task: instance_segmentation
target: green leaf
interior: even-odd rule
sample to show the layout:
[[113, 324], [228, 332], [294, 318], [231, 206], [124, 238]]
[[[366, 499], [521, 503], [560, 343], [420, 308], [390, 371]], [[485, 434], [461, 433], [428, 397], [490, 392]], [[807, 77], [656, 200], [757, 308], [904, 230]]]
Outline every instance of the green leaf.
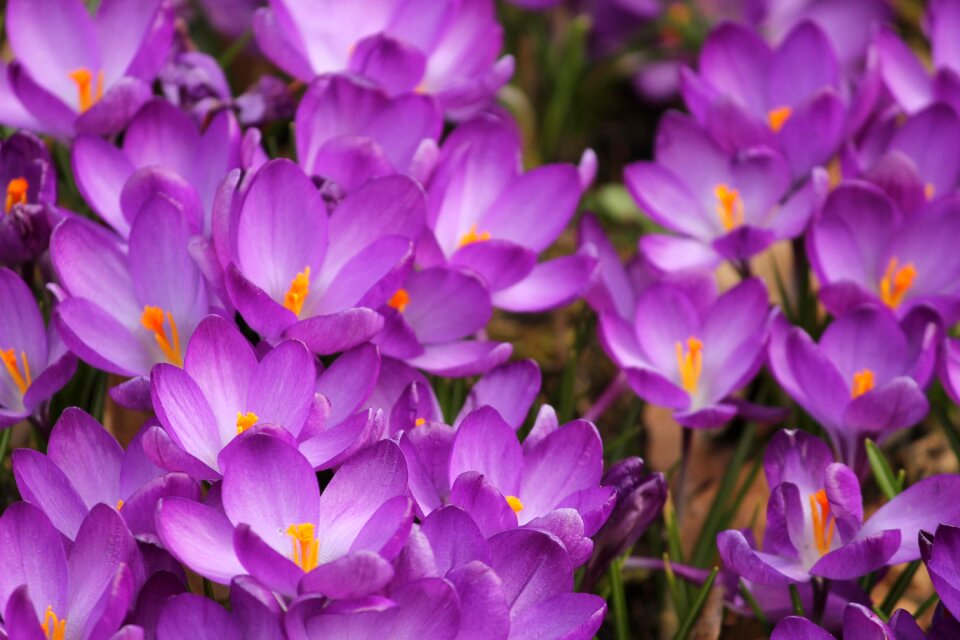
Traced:
[[890, 467], [884, 455], [872, 440], [867, 439], [865, 443], [867, 455], [872, 472], [879, 487], [889, 501], [900, 493], [900, 483]]
[[708, 597], [720, 568], [715, 566], [703, 586], [700, 590], [695, 601], [686, 618], [674, 637], [674, 640], [685, 640], [688, 636], [694, 625]]

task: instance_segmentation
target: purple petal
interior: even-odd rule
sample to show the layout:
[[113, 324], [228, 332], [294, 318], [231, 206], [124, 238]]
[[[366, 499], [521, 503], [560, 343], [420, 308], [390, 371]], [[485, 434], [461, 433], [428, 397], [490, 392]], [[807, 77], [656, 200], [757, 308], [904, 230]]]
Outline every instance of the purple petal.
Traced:
[[271, 423], [282, 426], [294, 436], [298, 435], [306, 419], [314, 396], [315, 376], [316, 371], [313, 358], [301, 341], [285, 341], [264, 356], [250, 382], [245, 408], [258, 416], [260, 422]]
[[516, 528], [517, 524], [516, 515], [510, 507], [505, 498], [490, 481], [477, 472], [465, 472], [456, 478], [450, 491], [449, 502], [463, 509], [471, 515], [485, 537], [489, 537], [503, 531]]
[[489, 539], [493, 568], [502, 581], [504, 592], [513, 617], [555, 595], [572, 591], [573, 583], [572, 568], [563, 548], [554, 537], [539, 531], [524, 529], [518, 529], [498, 534]]
[[901, 532], [895, 529], [889, 529], [872, 534], [862, 530], [857, 539], [834, 550], [821, 557], [809, 570], [812, 575], [841, 580], [853, 579], [892, 563], [892, 558], [901, 544]]
[[774, 555], [754, 550], [740, 531], [728, 530], [717, 534], [717, 547], [726, 567], [752, 582], [765, 585], [783, 585], [808, 581], [809, 575], [798, 560]]
[[455, 427], [476, 408], [484, 405], [493, 407], [512, 428], [518, 429], [526, 417], [535, 398], [540, 389], [541, 377], [539, 366], [532, 360], [527, 359], [508, 363], [494, 369], [486, 374], [472, 388], [454, 424]]
[[246, 524], [241, 524], [233, 531], [233, 547], [238, 558], [244, 569], [244, 573], [249, 573], [271, 590], [290, 597], [297, 592], [298, 585], [304, 574], [303, 569], [292, 561], [295, 552], [290, 544], [288, 556], [286, 551], [282, 553], [269, 543], [263, 540]]
[[189, 637], [199, 640], [242, 640], [243, 636], [240, 626], [223, 606], [207, 598], [189, 593], [185, 593], [170, 598], [165, 604], [159, 619], [156, 631], [156, 640], [174, 640]]
[[302, 578], [300, 586], [301, 593], [320, 593], [330, 598], [339, 599], [360, 598], [380, 591], [390, 582], [394, 574], [393, 567], [378, 554], [367, 551], [354, 552], [318, 567]]
[[315, 316], [290, 325], [284, 332], [284, 337], [299, 340], [305, 343], [310, 350], [319, 354], [331, 354], [345, 351], [368, 341], [383, 327], [383, 317], [374, 310], [366, 308], [355, 308], [324, 316]]
[[224, 514], [209, 507], [193, 501], [175, 497], [163, 500], [157, 507], [157, 532], [165, 547], [172, 555], [202, 576], [221, 584], [228, 584], [234, 576], [247, 573], [234, 551], [234, 527]]
[[[558, 507], [563, 500], [582, 490], [598, 487], [603, 471], [602, 444], [599, 433], [593, 424], [585, 421], [575, 421], [564, 426], [550, 434], [525, 454], [522, 481], [519, 495], [525, 507], [519, 517], [522, 525], [532, 516], [545, 514]], [[500, 486], [502, 491], [507, 487]]]
[[18, 490], [25, 501], [40, 508], [45, 514], [49, 514], [53, 526], [70, 539], [74, 539], [83, 519], [89, 510], [64, 473], [48, 457], [29, 449], [18, 449], [12, 453], [13, 468]]
[[521, 480], [524, 470], [524, 457], [516, 435], [513, 430], [493, 408], [483, 406], [467, 417], [459, 427], [451, 450], [449, 466], [450, 484], [464, 472], [475, 471], [484, 475], [504, 495], [519, 495], [521, 491]]
[[0, 521], [0, 539], [4, 552], [0, 557], [0, 607], [6, 609], [12, 595], [18, 587], [25, 585], [30, 591], [36, 615], [41, 617], [47, 604], [65, 615], [67, 610], [67, 593], [68, 577], [67, 560], [61, 535], [39, 509], [26, 503], [14, 503], [6, 509]]
[[451, 258], [450, 264], [454, 266], [472, 271], [481, 277], [491, 291], [504, 289], [524, 279], [533, 269], [536, 263], [536, 253], [525, 246], [509, 241], [497, 239], [474, 242], [461, 246]]
[[541, 312], [570, 303], [585, 290], [598, 262], [590, 249], [586, 248], [573, 255], [561, 257], [538, 264], [525, 279], [509, 287], [492, 293], [494, 305], [505, 310], [520, 312]]
[[186, 452], [200, 460], [214, 470], [218, 470], [217, 458], [224, 444], [236, 433], [221, 433], [215, 417], [200, 388], [184, 370], [169, 364], [159, 364], [151, 371], [153, 403], [159, 419], [169, 434]]
[[519, 612], [512, 617], [510, 638], [518, 640], [534, 640], [545, 636], [553, 638], [590, 638], [594, 636], [602, 624], [607, 611], [606, 602], [597, 595], [582, 593], [565, 593], [542, 601]]
[[50, 437], [47, 453], [51, 460], [63, 469], [73, 486], [89, 508], [101, 502], [112, 506], [117, 496], [120, 483], [120, 471], [124, 452], [112, 435], [92, 417], [80, 409], [68, 408], [60, 417]]
[[480, 340], [469, 340], [427, 345], [423, 354], [408, 360], [411, 365], [437, 375], [447, 377], [461, 377], [481, 374], [506, 361], [512, 352], [512, 344]]

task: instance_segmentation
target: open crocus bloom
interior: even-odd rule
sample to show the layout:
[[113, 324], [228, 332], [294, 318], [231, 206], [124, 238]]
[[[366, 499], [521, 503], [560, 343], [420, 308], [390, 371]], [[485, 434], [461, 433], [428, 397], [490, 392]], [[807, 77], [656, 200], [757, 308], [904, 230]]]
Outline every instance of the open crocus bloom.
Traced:
[[615, 489], [600, 486], [602, 471], [602, 445], [596, 428], [589, 422], [575, 421], [561, 427], [547, 419], [541, 420], [522, 445], [513, 430], [492, 407], [481, 407], [470, 414], [455, 432], [441, 424], [431, 423], [406, 431], [400, 443], [409, 464], [411, 492], [421, 513], [427, 513], [444, 503], [454, 504], [469, 512], [487, 537], [501, 531], [521, 526], [548, 531], [562, 540], [576, 566], [585, 562], [592, 550], [590, 538], [607, 519], [615, 499]]
[[718, 551], [729, 569], [757, 584], [777, 585], [806, 582], [814, 576], [842, 580], [855, 579], [882, 567], [911, 561], [921, 557], [916, 535], [941, 523], [960, 523], [960, 507], [955, 498], [960, 486], [960, 475], [939, 475], [926, 478], [913, 485], [884, 505], [864, 522], [861, 490], [856, 474], [846, 465], [834, 462], [829, 447], [814, 436], [798, 431], [782, 431], [775, 436], [765, 452], [764, 467], [771, 494], [767, 509], [767, 523], [762, 552], [756, 545], [749, 531], [728, 530], [717, 534]]
[[737, 413], [737, 405], [728, 398], [755, 375], [762, 363], [770, 313], [766, 290], [761, 280], [750, 278], [718, 297], [697, 295], [685, 285], [666, 281], [650, 286], [638, 296], [633, 324], [612, 313], [602, 313], [600, 317], [600, 338], [608, 354], [624, 371], [634, 391], [649, 402], [675, 409], [674, 418], [682, 425], [693, 428], [712, 428], [727, 422]]
[[847, 124], [847, 108], [841, 95], [842, 86], [840, 72], [831, 44], [822, 30], [812, 22], [804, 21], [793, 27], [776, 49], [772, 49], [752, 29], [732, 23], [722, 24], [711, 32], [701, 50], [698, 73], [684, 69], [681, 87], [687, 105], [694, 116], [721, 146], [731, 152], [760, 144], [777, 149], [789, 160], [792, 179], [804, 179], [811, 168], [825, 163], [839, 149]]
[[53, 427], [46, 455], [30, 449], [17, 449], [13, 455], [13, 468], [18, 488], [26, 501], [42, 509], [55, 527], [69, 539], [75, 540], [86, 515], [99, 503], [119, 510], [132, 533], [142, 540], [157, 542], [154, 520], [157, 502], [164, 497], [177, 496], [199, 500], [199, 485], [183, 473], [168, 474], [150, 462], [143, 451], [142, 431], [130, 444], [126, 451], [97, 421], [79, 408], [68, 408]]
[[864, 439], [882, 440], [898, 429], [909, 427], [923, 419], [929, 408], [923, 389], [931, 379], [936, 363], [938, 341], [935, 314], [919, 309], [899, 323], [889, 309], [869, 305], [855, 309], [831, 323], [816, 344], [801, 328], [792, 327], [781, 315], [774, 323], [769, 351], [770, 366], [778, 382], [828, 433], [841, 458], [857, 471], [865, 470]]
[[61, 534], [38, 508], [26, 503], [16, 503], [7, 508], [0, 521], [0, 606], [4, 611], [4, 621], [11, 638], [46, 638], [50, 640], [92, 640], [109, 636], [120, 627], [133, 600], [144, 571], [139, 551], [122, 518], [110, 506], [96, 505], [84, 520], [72, 545], [68, 547]]
[[0, 268], [0, 300], [4, 300], [4, 311], [0, 316], [0, 429], [25, 419], [66, 384], [76, 370], [76, 357], [67, 351], [54, 324], [46, 328], [34, 295], [18, 275], [6, 268]]
[[955, 612], [960, 611], [960, 552], [960, 528], [947, 524], [940, 524], [932, 535], [929, 531], [920, 531], [919, 543], [922, 557], [935, 589], [943, 604], [954, 617], [944, 616], [945, 623], [954, 635], [943, 635], [942, 637], [953, 637], [960, 632], [960, 624], [957, 620]]
[[[851, 602], [844, 611], [842, 625], [842, 637], [867, 640], [871, 639], [884, 640], [917, 640], [955, 637], [960, 631], [960, 625], [954, 619], [942, 619], [934, 622], [929, 636], [923, 632], [911, 614], [900, 608], [893, 614], [888, 622], [884, 622], [875, 612], [863, 605]], [[770, 640], [835, 640], [835, 636], [808, 619], [797, 616], [789, 616], [781, 621], [774, 630]]]
[[442, 115], [431, 97], [413, 92], [392, 97], [380, 88], [354, 76], [336, 74], [322, 76], [313, 81], [298, 105], [294, 127], [298, 162], [308, 174], [334, 180], [344, 191], [349, 192], [370, 178], [402, 172], [425, 183], [436, 160], [438, 139], [442, 129]]
[[19, 100], [36, 119], [43, 131], [61, 137], [70, 137], [77, 133], [104, 134], [118, 132], [152, 94], [150, 84], [166, 58], [173, 33], [173, 11], [160, 0], [106, 0], [100, 4], [95, 17], [90, 16], [81, 0], [13, 0], [8, 4], [6, 28], [15, 60], [9, 71], [14, 95], [3, 95], [2, 100]]
[[164, 100], [153, 99], [137, 112], [126, 131], [121, 149], [93, 134], [80, 136], [75, 140], [72, 151], [72, 165], [79, 190], [94, 210], [124, 238], [129, 236], [132, 222], [144, 200], [150, 193], [161, 190], [180, 203], [195, 233], [210, 234], [212, 205], [218, 182], [231, 170], [241, 166], [240, 155], [241, 134], [236, 120], [230, 111], [222, 111], [215, 115], [203, 131], [182, 111]]
[[878, 188], [867, 183], [851, 181], [837, 188], [829, 195], [808, 236], [808, 255], [821, 285], [819, 297], [829, 311], [838, 316], [864, 302], [882, 303], [892, 309], [902, 318], [915, 307], [923, 305], [934, 308], [946, 324], [953, 324], [960, 316], [960, 297], [956, 293], [960, 284], [960, 256], [952, 239], [960, 235], [960, 197], [947, 195], [912, 213], [904, 213]]
[[514, 124], [498, 116], [488, 115], [458, 127], [445, 139], [436, 169], [427, 187], [428, 203], [428, 225], [433, 233], [424, 237], [418, 248], [417, 263], [424, 266], [447, 264], [471, 270], [481, 276], [490, 292], [495, 306], [512, 311], [539, 312], [568, 303], [584, 289], [595, 266], [595, 259], [586, 252], [537, 263], [538, 256], [555, 242], [575, 212], [582, 192], [593, 181], [596, 159], [588, 150], [579, 168], [569, 164], [549, 164], [527, 172], [522, 171], [520, 137]]
[[491, 103], [496, 91], [508, 81], [513, 72], [513, 57], [506, 56], [498, 60], [504, 34], [496, 19], [493, 0], [451, 0], [407, 2], [403, 0], [388, 0], [363, 4], [326, 2], [320, 11], [312, 2], [304, 0], [270, 0], [269, 7], [258, 10], [254, 19], [254, 29], [259, 47], [270, 59], [287, 72], [306, 82], [323, 73], [347, 71], [371, 78], [393, 94], [415, 90], [435, 96], [448, 116], [464, 120]]
[[374, 309], [387, 303], [396, 292], [412, 260], [414, 242], [423, 232], [425, 202], [421, 188], [410, 178], [398, 175], [373, 179], [344, 198], [330, 215], [316, 187], [298, 166], [288, 160], [278, 159], [267, 163], [256, 173], [233, 219], [215, 231], [219, 257], [225, 266], [227, 291], [233, 303], [250, 326], [268, 340], [284, 337], [302, 340], [315, 353], [332, 354], [366, 342], [382, 328], [383, 320]]
[[789, 167], [781, 154], [767, 147], [757, 147], [732, 156], [718, 147], [709, 137], [709, 133], [689, 117], [670, 111], [659, 123], [656, 145], [656, 162], [637, 162], [626, 167], [624, 180], [645, 213], [658, 223], [683, 237], [677, 239], [660, 235], [647, 235], [641, 241], [642, 250], [658, 267], [671, 271], [696, 266], [713, 267], [722, 259], [745, 260], [767, 248], [773, 241], [795, 237], [801, 233], [826, 190], [826, 175], [819, 171], [797, 191], [788, 195], [791, 182]]
[[126, 403], [149, 407], [149, 392], [145, 378], [154, 364], [164, 362], [179, 366], [183, 364], [184, 349], [199, 321], [209, 312], [207, 289], [199, 270], [187, 250], [191, 231], [179, 208], [160, 195], [146, 203], [132, 225], [128, 246], [124, 247], [112, 234], [86, 221], [69, 219], [56, 228], [51, 240], [52, 260], [67, 296], [57, 308], [58, 325], [72, 351], [94, 366], [119, 375], [136, 377], [135, 382], [110, 390], [120, 402], [119, 393], [130, 392]]
[[392, 441], [382, 441], [358, 453], [340, 467], [321, 494], [313, 468], [297, 450], [276, 437], [260, 433], [240, 441], [223, 453], [222, 510], [180, 498], [164, 499], [157, 511], [157, 529], [165, 547], [178, 559], [204, 577], [226, 585], [237, 575], [250, 574], [274, 591], [288, 595], [316, 592], [335, 598], [363, 597], [381, 590], [394, 575], [390, 561], [398, 554], [409, 534], [413, 512], [406, 494], [407, 474], [402, 452]]

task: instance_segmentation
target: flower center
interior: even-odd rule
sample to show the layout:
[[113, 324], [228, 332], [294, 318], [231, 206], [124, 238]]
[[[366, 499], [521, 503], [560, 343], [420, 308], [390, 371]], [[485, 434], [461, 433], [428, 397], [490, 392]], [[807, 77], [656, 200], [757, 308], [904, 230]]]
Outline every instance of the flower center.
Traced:
[[420, 417], [422, 418], [416, 418], [414, 425], [416, 427], [423, 426], [426, 422], [425, 418]]
[[284, 297], [283, 306], [293, 312], [299, 317], [306, 299], [309, 294], [310, 274], [310, 267], [306, 266], [301, 272], [297, 273], [291, 282], [290, 286]]
[[874, 388], [875, 384], [875, 373], [871, 370], [866, 368], [854, 373], [851, 395], [854, 399], [866, 393]]
[[5, 209], [5, 213], [9, 213], [13, 206], [27, 203], [27, 193], [29, 185], [25, 177], [18, 177], [9, 181], [6, 190]]
[[310, 523], [291, 524], [285, 533], [292, 538], [292, 560], [307, 573], [318, 565], [319, 542], [315, 536], [315, 526]]
[[696, 393], [700, 376], [702, 372], [702, 355], [703, 345], [702, 341], [692, 336], [687, 339], [687, 348], [685, 351], [683, 345], [679, 340], [675, 343], [677, 362], [681, 380], [682, 387], [691, 395]]
[[729, 231], [743, 224], [744, 222], [744, 205], [739, 193], [738, 189], [728, 187], [726, 184], [718, 184], [714, 189], [714, 194], [718, 203], [716, 209], [725, 230]]
[[237, 416], [236, 425], [238, 435], [255, 425], [259, 421], [259, 417], [253, 412], [249, 411], [245, 413], [238, 412]]
[[768, 111], [767, 115], [769, 127], [774, 133], [778, 133], [780, 131], [792, 114], [792, 108], [785, 106], [781, 106]]
[[122, 499], [118, 499], [115, 507], [117, 511], [120, 511], [123, 507], [125, 503], [126, 502]]
[[387, 304], [401, 313], [403, 313], [410, 301], [410, 296], [406, 289], [400, 287], [393, 295], [390, 299]]
[[79, 110], [82, 114], [102, 98], [103, 92], [104, 74], [102, 70], [98, 71], [95, 76], [88, 68], [81, 67], [72, 71], [68, 74], [69, 78], [77, 85]]
[[18, 363], [15, 350], [11, 348], [6, 350], [0, 350], [0, 356], [7, 371], [20, 391], [21, 395], [25, 394], [32, 382], [32, 378], [28, 360], [25, 352], [21, 351], [22, 370]]
[[898, 258], [892, 257], [880, 282], [880, 295], [883, 303], [892, 309], [896, 309], [902, 302], [904, 297], [913, 285], [918, 271], [910, 261], [900, 268]]
[[936, 192], [936, 188], [934, 184], [927, 182], [924, 187], [924, 195], [927, 200], [932, 200]]
[[[146, 305], [141, 318], [142, 326], [153, 333], [157, 344], [169, 362], [177, 366], [182, 366], [183, 362], [178, 330], [171, 312], [164, 312], [162, 308]], [[169, 337], [163, 323], [165, 318], [171, 328]]]
[[509, 495], [505, 497], [506, 501], [510, 507], [515, 513], [519, 514], [524, 508], [524, 506], [520, 499], [513, 495]]
[[462, 247], [476, 242], [480, 242], [490, 240], [491, 236], [489, 232], [485, 231], [478, 233], [477, 224], [473, 224], [467, 233], [463, 234], [459, 240], [458, 247]]
[[41, 626], [47, 640], [65, 640], [66, 619], [60, 619], [54, 612], [52, 606], [48, 606], [45, 613], [44, 620]]
[[830, 550], [835, 529], [835, 519], [832, 515], [829, 503], [824, 490], [822, 489], [816, 493], [808, 496], [811, 512], [812, 525], [815, 545], [821, 556], [825, 554]]

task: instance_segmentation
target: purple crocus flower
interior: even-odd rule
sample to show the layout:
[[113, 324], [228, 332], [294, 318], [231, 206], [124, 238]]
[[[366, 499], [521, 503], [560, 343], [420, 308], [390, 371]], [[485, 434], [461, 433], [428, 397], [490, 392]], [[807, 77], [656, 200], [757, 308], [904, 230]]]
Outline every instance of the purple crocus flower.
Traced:
[[483, 339], [471, 340], [463, 339], [482, 331], [492, 315], [490, 296], [482, 280], [473, 274], [461, 270], [442, 267], [433, 267], [410, 272], [388, 302], [379, 310], [385, 321], [383, 330], [374, 340], [385, 355], [405, 360], [410, 365], [437, 375], [459, 377], [480, 374], [507, 360], [512, 352], [512, 345]]
[[178, 559], [204, 577], [226, 585], [237, 575], [250, 574], [274, 591], [288, 595], [317, 592], [334, 599], [363, 597], [380, 591], [394, 575], [390, 562], [400, 551], [410, 531], [413, 514], [407, 492], [407, 473], [401, 450], [392, 441], [382, 441], [368, 447], [343, 464], [321, 494], [312, 466], [295, 448], [268, 434], [254, 434], [226, 450], [221, 458], [224, 469], [220, 509], [178, 497], [161, 501], [157, 514], [157, 530], [166, 548]]
[[655, 162], [640, 162], [629, 165], [625, 171], [625, 183], [644, 212], [656, 222], [681, 236], [677, 238], [650, 234], [641, 239], [641, 248], [654, 264], [670, 272], [685, 267], [713, 267], [722, 259], [743, 261], [764, 250], [774, 241], [793, 238], [802, 233], [827, 188], [827, 175], [819, 171], [795, 193], [788, 194], [791, 183], [789, 166], [783, 156], [770, 148], [756, 147], [731, 157], [710, 139], [708, 132], [686, 116], [671, 111], [660, 121], [656, 143]]
[[17, 449], [13, 455], [13, 468], [18, 488], [24, 499], [42, 509], [57, 529], [71, 540], [75, 539], [85, 517], [99, 503], [118, 509], [132, 533], [142, 540], [157, 543], [154, 518], [157, 502], [164, 497], [175, 496], [198, 500], [200, 493], [198, 484], [183, 473], [164, 474], [163, 470], [153, 465], [143, 452], [142, 433], [135, 437], [125, 452], [114, 438], [93, 418], [79, 408], [72, 407], [64, 411], [52, 430], [46, 455], [31, 449]]
[[487, 116], [458, 127], [444, 142], [436, 169], [428, 187], [428, 225], [434, 233], [425, 237], [418, 248], [417, 263], [424, 266], [444, 264], [471, 269], [482, 277], [491, 293], [494, 305], [510, 311], [529, 312], [543, 311], [571, 302], [584, 288], [595, 265], [594, 257], [584, 252], [537, 264], [537, 256], [555, 242], [572, 218], [583, 190], [592, 182], [596, 159], [590, 151], [586, 153], [579, 169], [569, 164], [546, 165], [527, 172], [521, 170], [521, 144], [515, 125], [503, 117]]
[[230, 612], [212, 599], [190, 593], [184, 593], [171, 597], [164, 603], [158, 619], [155, 634], [156, 640], [178, 640], [188, 637], [198, 640], [283, 640], [282, 623], [283, 611], [275, 596], [249, 576], [240, 576], [232, 582], [230, 592]]
[[804, 21], [792, 28], [774, 50], [751, 29], [732, 23], [724, 23], [711, 32], [701, 50], [698, 75], [686, 69], [682, 74], [682, 93], [691, 112], [721, 146], [731, 152], [761, 145], [779, 149], [788, 160], [793, 180], [803, 179], [812, 167], [823, 164], [835, 153], [843, 139], [848, 117], [838, 63], [830, 42], [822, 29], [812, 22]]
[[589, 558], [593, 545], [589, 539], [607, 519], [615, 502], [615, 489], [600, 485], [602, 470], [602, 443], [595, 426], [587, 421], [575, 421], [560, 427], [547, 419], [541, 420], [521, 446], [514, 431], [492, 407], [481, 407], [469, 415], [455, 431], [441, 424], [429, 423], [405, 432], [400, 442], [410, 470], [410, 489], [420, 513], [426, 514], [445, 503], [457, 505], [469, 512], [487, 537], [520, 526], [548, 531], [561, 538], [575, 565], [580, 565]]
[[498, 60], [504, 33], [496, 18], [492, 0], [449, 0], [409, 3], [399, 0], [384, 0], [373, 5], [331, 3], [318, 12], [316, 7], [303, 0], [270, 0], [269, 7], [256, 11], [254, 29], [258, 44], [266, 56], [291, 75], [307, 82], [324, 73], [348, 71], [371, 78], [393, 94], [416, 91], [436, 96], [447, 116], [459, 119], [470, 117], [489, 104], [497, 90], [508, 81], [513, 72], [513, 57], [506, 56]]
[[801, 328], [793, 327], [781, 316], [774, 323], [769, 351], [770, 367], [778, 382], [827, 432], [841, 459], [858, 471], [864, 470], [865, 456], [863, 441], [867, 438], [881, 441], [895, 431], [916, 424], [928, 413], [929, 405], [923, 391], [933, 374], [937, 356], [938, 334], [934, 314], [919, 309], [899, 323], [889, 308], [867, 305], [847, 313], [829, 325], [817, 344]]
[[718, 550], [728, 568], [756, 584], [777, 585], [806, 582], [815, 577], [844, 580], [854, 579], [886, 566], [912, 561], [920, 557], [916, 534], [921, 530], [930, 529], [940, 523], [960, 523], [960, 507], [955, 499], [960, 486], [960, 475], [941, 475], [924, 478], [885, 504], [864, 522], [861, 490], [857, 476], [851, 468], [835, 462], [829, 447], [816, 437], [800, 431], [781, 431], [773, 438], [765, 454], [764, 467], [771, 494], [767, 509], [767, 523], [762, 552], [751, 538], [737, 530], [724, 531], [717, 535]]
[[921, 553], [932, 583], [943, 604], [955, 618], [956, 612], [960, 612], [960, 556], [960, 528], [949, 524], [939, 524], [932, 535], [927, 531], [921, 531], [919, 541]]
[[925, 24], [931, 47], [932, 73], [900, 37], [888, 30], [880, 31], [874, 41], [879, 56], [881, 73], [885, 86], [902, 109], [911, 115], [938, 101], [946, 102], [960, 112], [960, 54], [955, 45], [955, 35], [960, 26], [960, 4], [952, 0], [932, 0], [928, 5]]
[[0, 606], [4, 611], [4, 620], [11, 639], [93, 640], [108, 637], [121, 626], [135, 595], [137, 578], [142, 579], [143, 568], [137, 547], [122, 519], [113, 509], [104, 505], [95, 506], [83, 521], [74, 543], [68, 546], [61, 534], [38, 508], [26, 503], [14, 503], [0, 517]]
[[193, 231], [209, 236], [211, 231], [211, 212], [218, 183], [230, 170], [241, 166], [241, 135], [239, 126], [231, 112], [223, 110], [214, 117], [202, 132], [186, 113], [164, 100], [154, 99], [137, 112], [126, 131], [121, 149], [93, 135], [78, 136], [73, 146], [72, 165], [79, 190], [93, 209], [124, 238], [128, 237], [134, 219], [143, 203], [158, 190], [169, 196], [181, 205]]
[[56, 207], [57, 194], [56, 177], [50, 153], [40, 139], [27, 132], [19, 131], [0, 143], [0, 186], [4, 187], [4, 198], [3, 214], [0, 218], [0, 265], [12, 266], [38, 258], [48, 247], [51, 229], [62, 218]]
[[[847, 638], [869, 640], [948, 640], [960, 634], [960, 623], [951, 618], [935, 619], [929, 634], [924, 633], [910, 613], [902, 609], [895, 611], [888, 622], [884, 622], [877, 614], [863, 604], [851, 603], [845, 608], [842, 624], [842, 637]], [[796, 616], [789, 616], [781, 621], [774, 630], [770, 640], [835, 640], [835, 636], [810, 620]]]
[[864, 302], [882, 303], [894, 310], [901, 319], [918, 305], [933, 307], [948, 325], [960, 318], [960, 254], [954, 250], [953, 238], [960, 234], [960, 197], [946, 196], [911, 214], [905, 214], [878, 188], [865, 183], [849, 182], [833, 190], [812, 225], [808, 239], [808, 255], [821, 286], [818, 296], [830, 312], [840, 315]]
[[15, 60], [9, 68], [9, 79], [14, 95], [4, 94], [0, 101], [19, 100], [36, 119], [42, 131], [65, 138], [81, 133], [103, 134], [118, 132], [152, 94], [150, 84], [167, 57], [173, 32], [173, 17], [170, 7], [161, 0], [106, 0], [100, 4], [95, 16], [90, 15], [81, 0], [12, 0], [6, 8], [6, 29]]
[[151, 373], [153, 405], [162, 426], [148, 429], [145, 442], [149, 454], [168, 469], [185, 471], [195, 478], [211, 480], [220, 478], [222, 451], [243, 433], [246, 437], [264, 429], [293, 443], [315, 468], [331, 467], [346, 451], [380, 435], [368, 433], [379, 420], [371, 410], [356, 415], [376, 377], [380, 359], [374, 346], [361, 346], [341, 356], [317, 381], [316, 362], [301, 341], [284, 340], [260, 358], [232, 322], [210, 315], [199, 324], [187, 347], [182, 368], [166, 364], [157, 365]]
[[0, 428], [5, 428], [32, 415], [71, 379], [76, 369], [76, 357], [67, 350], [54, 323], [46, 328], [35, 298], [28, 286], [13, 271], [0, 267], [0, 297], [4, 302], [4, 311], [0, 316], [0, 362], [4, 366], [0, 373]]
[[361, 78], [345, 75], [324, 75], [313, 81], [301, 100], [297, 109], [294, 128], [299, 163], [309, 175], [320, 176], [333, 181], [347, 193], [370, 178], [397, 173], [407, 174], [425, 183], [437, 159], [437, 142], [442, 126], [442, 115], [432, 97], [414, 93], [408, 93], [392, 97], [380, 88]]
[[199, 322], [209, 311], [208, 294], [201, 273], [187, 251], [190, 232], [188, 224], [178, 207], [161, 195], [148, 201], [133, 222], [128, 246], [121, 245], [118, 238], [101, 228], [86, 221], [68, 220], [59, 225], [50, 239], [52, 260], [67, 296], [56, 309], [57, 325], [71, 350], [94, 367], [135, 379], [111, 390], [114, 399], [130, 404], [149, 407], [149, 389], [145, 378], [155, 363], [165, 362], [182, 365], [183, 349]]
[[269, 162], [256, 173], [240, 203], [215, 223], [216, 252], [225, 269], [228, 295], [248, 324], [269, 341], [283, 337], [300, 339], [314, 352], [324, 354], [339, 352], [369, 340], [382, 328], [383, 319], [374, 309], [386, 304], [397, 291], [413, 256], [413, 241], [422, 234], [425, 204], [422, 191], [412, 179], [402, 176], [390, 176], [371, 180], [341, 201], [330, 216], [319, 191], [297, 165], [283, 159]]
[[682, 425], [693, 428], [714, 428], [736, 416], [739, 401], [729, 398], [756, 374], [762, 364], [767, 337], [767, 326], [770, 313], [766, 289], [760, 280], [750, 277], [719, 297], [693, 295], [685, 285], [665, 281], [648, 287], [637, 298], [635, 316], [632, 323], [613, 313], [600, 313], [600, 339], [607, 353], [624, 372], [633, 390], [649, 402], [674, 409], [674, 419]]

